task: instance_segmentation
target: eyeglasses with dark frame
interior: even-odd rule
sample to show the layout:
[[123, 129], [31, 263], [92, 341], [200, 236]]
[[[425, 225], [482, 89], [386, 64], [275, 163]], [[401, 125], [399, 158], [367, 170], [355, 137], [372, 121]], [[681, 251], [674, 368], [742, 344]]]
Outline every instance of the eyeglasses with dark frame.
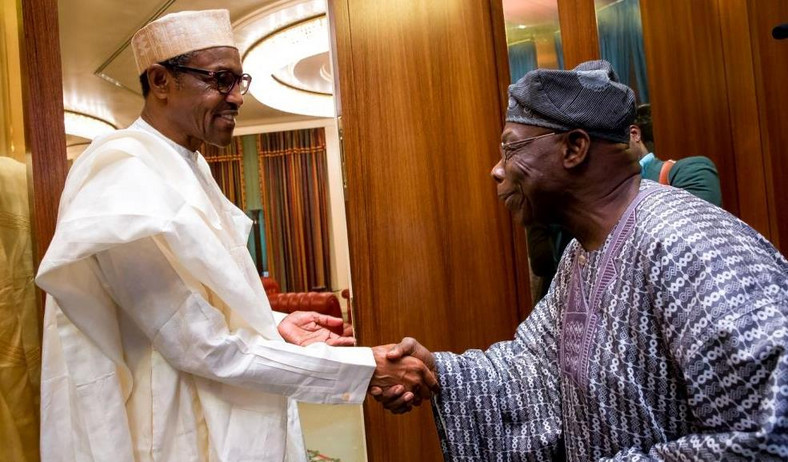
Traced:
[[246, 73], [238, 75], [228, 70], [213, 71], [180, 65], [170, 65], [173, 69], [200, 74], [212, 78], [215, 82], [217, 91], [223, 95], [227, 95], [232, 91], [237, 83], [241, 94], [245, 96], [252, 80], [252, 76]]
[[519, 140], [507, 143], [501, 143], [501, 151], [502, 157], [505, 162], [509, 160], [519, 151], [525, 146], [530, 143], [536, 140], [559, 134], [559, 132], [551, 132], [549, 133], [540, 135]]

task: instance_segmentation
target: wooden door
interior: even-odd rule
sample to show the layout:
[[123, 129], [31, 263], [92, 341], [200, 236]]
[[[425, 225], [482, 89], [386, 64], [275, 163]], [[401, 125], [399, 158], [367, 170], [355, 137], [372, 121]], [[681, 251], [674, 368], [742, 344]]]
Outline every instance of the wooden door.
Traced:
[[[497, 201], [487, 172], [498, 156], [495, 151], [506, 101], [502, 83], [508, 80], [499, 1], [337, 0], [329, 2], [335, 41], [334, 53], [344, 136], [351, 259], [360, 342], [366, 345], [394, 342], [405, 335], [414, 336], [432, 350], [480, 349], [495, 341], [510, 338], [515, 325], [529, 309], [522, 235]], [[779, 245], [787, 240], [788, 215], [776, 213], [786, 196], [784, 147], [788, 130], [786, 91], [785, 41], [775, 42], [767, 35], [773, 25], [785, 21], [787, 3], [752, 0], [641, 0], [649, 79], [658, 152], [669, 152], [672, 156], [705, 155], [713, 159], [719, 168], [725, 206]], [[403, 417], [387, 415], [373, 401], [365, 409], [369, 458], [373, 461], [440, 461], [435, 431], [429, 409], [423, 408]], [[558, 0], [567, 67], [599, 56], [593, 32], [595, 21], [591, 0]]]
[[[433, 351], [485, 348], [495, 341], [511, 338], [520, 319], [520, 310], [528, 305], [526, 262], [515, 257], [516, 249], [522, 249], [522, 231], [514, 233], [511, 219], [498, 198], [489, 171], [498, 160], [502, 115], [507, 103], [502, 89], [509, 72], [498, 75], [499, 48], [505, 52], [499, 2], [442, 0], [335, 0], [329, 7], [335, 39], [335, 55], [347, 176], [347, 206], [356, 327], [361, 344], [368, 346], [399, 341], [404, 336], [413, 336]], [[428, 404], [405, 416], [392, 416], [370, 399], [365, 408], [369, 460], [376, 461], [441, 461], [437, 435]]]

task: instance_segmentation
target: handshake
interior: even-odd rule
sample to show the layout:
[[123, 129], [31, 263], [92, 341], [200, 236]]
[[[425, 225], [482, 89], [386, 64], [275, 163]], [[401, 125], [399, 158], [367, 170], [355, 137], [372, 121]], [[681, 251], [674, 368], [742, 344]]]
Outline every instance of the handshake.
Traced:
[[[371, 348], [376, 362], [376, 368], [369, 385], [369, 393], [388, 410], [396, 414], [409, 412], [415, 406], [419, 406], [424, 399], [428, 400], [440, 390], [435, 373], [435, 363], [432, 353], [414, 339], [406, 336], [399, 344], [383, 345]], [[278, 325], [278, 329], [283, 338], [290, 343], [303, 346], [316, 342], [323, 342], [332, 346], [352, 346], [356, 344], [350, 324], [343, 323], [342, 319], [318, 313], [296, 311], [286, 316]]]
[[429, 400], [433, 394], [439, 392], [439, 387], [435, 372], [434, 358], [431, 352], [412, 338], [406, 337], [398, 344], [383, 345], [371, 348], [376, 362], [376, 368], [371, 380], [368, 393], [388, 410], [395, 414], [408, 413], [415, 406], [419, 406], [424, 399]]

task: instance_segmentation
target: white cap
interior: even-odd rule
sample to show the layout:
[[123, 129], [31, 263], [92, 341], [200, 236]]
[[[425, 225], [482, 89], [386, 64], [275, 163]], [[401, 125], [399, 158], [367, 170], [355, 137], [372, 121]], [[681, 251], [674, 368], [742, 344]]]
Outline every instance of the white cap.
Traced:
[[136, 32], [131, 42], [139, 76], [151, 65], [188, 52], [209, 48], [226, 46], [237, 48], [235, 44], [228, 11], [224, 9], [215, 10], [187, 11], [172, 13], [151, 22]]

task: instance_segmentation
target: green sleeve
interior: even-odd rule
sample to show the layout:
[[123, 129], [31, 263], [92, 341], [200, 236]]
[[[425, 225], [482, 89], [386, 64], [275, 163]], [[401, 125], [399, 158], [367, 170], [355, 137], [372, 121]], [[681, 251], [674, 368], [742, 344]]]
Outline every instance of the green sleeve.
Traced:
[[722, 201], [719, 178], [715, 165], [709, 158], [701, 156], [695, 156], [682, 159], [676, 162], [669, 174], [669, 182], [671, 186], [683, 189], [698, 197], [718, 206], [722, 206]]

